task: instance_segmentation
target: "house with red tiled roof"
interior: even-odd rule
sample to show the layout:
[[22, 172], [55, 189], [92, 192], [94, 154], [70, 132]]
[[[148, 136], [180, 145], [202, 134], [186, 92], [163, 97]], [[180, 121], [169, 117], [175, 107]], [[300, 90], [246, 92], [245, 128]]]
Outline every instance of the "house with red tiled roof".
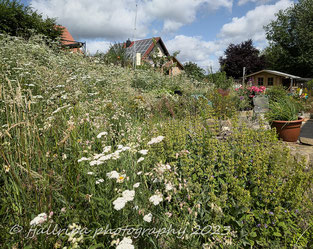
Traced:
[[168, 60], [162, 65], [162, 69], [166, 71], [169, 75], [177, 75], [181, 73], [184, 69], [183, 65], [178, 61], [178, 59], [170, 55], [164, 43], [160, 37], [156, 37], [154, 38], [150, 38], [141, 40], [133, 41], [127, 40], [123, 45], [126, 49], [126, 53], [128, 57], [132, 58], [136, 57], [136, 65], [141, 65], [142, 62], [146, 62], [154, 66], [154, 60], [156, 57], [165, 58]]
[[61, 43], [63, 47], [69, 49], [70, 51], [77, 52], [82, 52], [81, 48], [83, 48], [85, 47], [85, 43], [76, 41], [74, 39], [66, 27], [62, 26], [56, 26], [61, 29], [62, 33], [61, 34]]

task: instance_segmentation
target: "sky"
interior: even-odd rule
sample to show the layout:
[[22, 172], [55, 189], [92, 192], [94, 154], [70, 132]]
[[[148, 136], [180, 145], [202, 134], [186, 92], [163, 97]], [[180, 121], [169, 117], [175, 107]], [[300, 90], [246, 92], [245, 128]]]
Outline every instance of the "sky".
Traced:
[[[230, 43], [237, 44], [252, 38], [255, 47], [261, 50], [267, 46], [266, 35], [263, 27], [275, 19], [275, 13], [291, 6], [296, 1], [292, 0], [22, 0], [21, 2], [32, 7], [44, 16], [56, 18], [57, 23], [65, 26], [76, 40], [86, 42], [88, 51], [92, 54], [98, 51], [106, 52], [110, 45], [119, 42], [125, 41], [129, 38], [133, 40], [155, 37], [161, 37], [170, 53], [180, 51], [177, 57], [182, 63], [190, 61], [196, 63], [205, 70], [212, 66], [214, 72], [219, 69], [218, 57], [223, 56], [225, 50]], [[135, 28], [135, 18], [136, 20], [136, 31]]]

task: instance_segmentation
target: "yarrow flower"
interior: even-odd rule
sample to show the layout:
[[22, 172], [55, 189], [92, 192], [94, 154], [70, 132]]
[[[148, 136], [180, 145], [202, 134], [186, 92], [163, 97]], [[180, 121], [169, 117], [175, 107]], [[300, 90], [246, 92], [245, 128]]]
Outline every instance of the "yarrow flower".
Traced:
[[123, 191], [122, 195], [125, 200], [127, 201], [131, 201], [133, 200], [135, 195], [135, 191], [133, 190], [127, 190]]
[[100, 184], [100, 183], [104, 182], [104, 179], [98, 179], [97, 181], [96, 179], [96, 184]]
[[135, 195], [135, 191], [133, 190], [125, 190], [124, 192], [123, 190], [122, 197], [118, 197], [113, 203], [115, 211], [116, 210], [120, 210], [125, 207], [125, 206], [128, 201], [133, 201]]
[[164, 138], [164, 136], [159, 136], [155, 138], [153, 138], [146, 144], [150, 145], [161, 142]]
[[91, 159], [84, 157], [83, 157], [77, 161], [78, 163], [83, 161], [87, 161]]
[[140, 150], [139, 153], [143, 155], [147, 155], [148, 151], [149, 150]]
[[116, 210], [120, 210], [125, 207], [125, 206], [127, 202], [123, 197], [121, 197], [117, 198], [113, 203], [115, 211]]
[[163, 201], [163, 197], [162, 194], [159, 193], [159, 194], [154, 195], [149, 198], [149, 201], [153, 203], [154, 205], [158, 205], [159, 203]]
[[38, 215], [36, 215], [38, 216], [34, 218], [30, 223], [31, 226], [41, 224], [45, 222], [45, 220], [46, 222], [48, 217], [46, 213], [42, 213]]
[[165, 187], [166, 191], [169, 191], [173, 189], [173, 185], [170, 183], [166, 184]]
[[98, 140], [99, 139], [103, 136], [107, 135], [108, 133], [104, 131], [104, 132], [99, 133], [97, 136]]
[[137, 161], [137, 163], [138, 163], [144, 160], [144, 157], [140, 157]]
[[132, 239], [125, 237], [118, 245], [116, 248], [117, 249], [134, 249], [134, 246], [132, 244]]
[[140, 185], [139, 181], [137, 184], [136, 182], [133, 186], [133, 188], [138, 188]]
[[143, 220], [149, 223], [151, 222], [152, 218], [152, 214], [150, 213], [146, 215], [143, 217]]

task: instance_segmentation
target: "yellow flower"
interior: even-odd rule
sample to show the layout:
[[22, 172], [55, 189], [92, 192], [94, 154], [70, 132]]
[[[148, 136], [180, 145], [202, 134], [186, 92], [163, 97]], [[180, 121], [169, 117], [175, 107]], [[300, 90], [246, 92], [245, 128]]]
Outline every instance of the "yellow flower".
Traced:
[[4, 169], [7, 174], [10, 170], [10, 166], [8, 165], [4, 165]]

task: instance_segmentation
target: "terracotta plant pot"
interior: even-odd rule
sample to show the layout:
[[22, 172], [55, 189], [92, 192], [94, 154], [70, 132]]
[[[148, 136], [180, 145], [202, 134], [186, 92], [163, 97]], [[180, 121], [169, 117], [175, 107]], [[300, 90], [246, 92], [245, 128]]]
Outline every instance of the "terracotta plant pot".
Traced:
[[296, 142], [298, 139], [300, 134], [301, 126], [303, 120], [304, 119], [300, 118], [298, 120], [292, 121], [273, 121], [271, 125], [272, 128], [276, 128], [276, 132], [278, 133], [279, 137], [280, 138], [284, 140], [282, 141], [292, 142]]
[[230, 90], [229, 89], [223, 90], [225, 89], [218, 88], [217, 90], [220, 95], [226, 97], [224, 96], [228, 96], [230, 92]]

